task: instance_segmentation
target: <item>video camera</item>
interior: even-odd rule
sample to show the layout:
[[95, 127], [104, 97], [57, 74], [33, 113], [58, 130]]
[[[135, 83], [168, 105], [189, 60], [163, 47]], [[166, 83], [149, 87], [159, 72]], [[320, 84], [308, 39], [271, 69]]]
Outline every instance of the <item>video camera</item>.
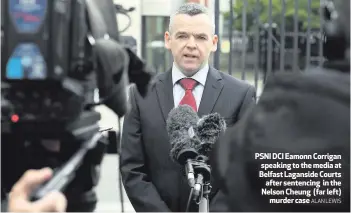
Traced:
[[[1, 26], [2, 36], [1, 55], [2, 99], [1, 104], [2, 118], [2, 185], [5, 192], [9, 191], [12, 186], [27, 169], [37, 169], [48, 166], [55, 169], [54, 177], [36, 191], [31, 198], [38, 199], [51, 190], [59, 190], [64, 191], [69, 202], [67, 211], [89, 211], [95, 208], [96, 196], [92, 190], [97, 185], [99, 173], [98, 169], [108, 143], [116, 145], [118, 136], [112, 141], [102, 133], [98, 123], [101, 117], [99, 113], [94, 110], [95, 106], [104, 104], [121, 117], [128, 111], [127, 96], [127, 88], [129, 81], [135, 83], [141, 94], [145, 94], [147, 85], [152, 75], [141, 60], [129, 49], [122, 46], [119, 42], [119, 33], [116, 18], [118, 8], [125, 14], [127, 10], [115, 6], [112, 0], [2, 0], [1, 5]], [[91, 203], [91, 208], [86, 204]]]

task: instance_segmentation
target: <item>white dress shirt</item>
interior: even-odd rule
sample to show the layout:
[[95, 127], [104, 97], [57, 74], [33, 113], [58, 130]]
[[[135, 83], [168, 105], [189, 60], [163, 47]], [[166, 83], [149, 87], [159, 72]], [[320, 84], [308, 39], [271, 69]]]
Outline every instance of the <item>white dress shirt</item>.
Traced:
[[[192, 92], [194, 96], [196, 101], [197, 109], [199, 108], [207, 77], [207, 76], [209, 69], [209, 65], [207, 64], [200, 70], [194, 75], [191, 78], [197, 81], [198, 83], [195, 87]], [[175, 64], [176, 63], [173, 63], [172, 70], [173, 94], [174, 100], [174, 106], [177, 107], [184, 96], [185, 95], [185, 91], [178, 81], [182, 79], [187, 77], [179, 70]]]

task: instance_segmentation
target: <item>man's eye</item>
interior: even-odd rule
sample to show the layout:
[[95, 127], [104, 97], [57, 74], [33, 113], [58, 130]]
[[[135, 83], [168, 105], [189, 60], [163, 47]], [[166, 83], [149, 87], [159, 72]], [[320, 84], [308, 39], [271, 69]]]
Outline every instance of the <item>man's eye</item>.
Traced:
[[178, 38], [186, 38], [186, 35], [179, 35]]
[[207, 37], [205, 36], [197, 36], [196, 38], [199, 40], [207, 40]]

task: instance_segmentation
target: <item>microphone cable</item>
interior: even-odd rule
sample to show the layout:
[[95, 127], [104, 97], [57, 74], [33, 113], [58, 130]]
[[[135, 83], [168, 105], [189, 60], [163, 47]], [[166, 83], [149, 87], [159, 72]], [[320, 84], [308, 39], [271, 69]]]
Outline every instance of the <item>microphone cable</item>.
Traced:
[[[119, 190], [120, 196], [121, 208], [121, 212], [125, 212], [124, 205], [124, 199], [123, 188], [123, 184], [121, 174], [119, 170], [119, 169], [117, 170], [118, 174]], [[121, 119], [119, 118], [118, 117], [118, 121], [119, 137], [119, 146], [117, 148], [117, 153], [119, 156], [120, 158], [121, 144], [121, 139], [122, 135], [121, 130], [122, 132], [121, 125], [122, 127], [121, 123]], [[119, 164], [119, 161], [118, 159], [118, 163]], [[118, 167], [120, 166], [118, 165]]]
[[128, 9], [123, 8], [123, 6], [119, 4], [115, 4], [115, 8], [117, 16], [119, 14], [126, 16], [128, 20], [128, 24], [127, 25], [124, 29], [120, 30], [119, 29], [119, 33], [123, 33], [124, 32], [128, 29], [129, 29], [132, 23], [131, 17], [130, 17], [128, 13], [134, 11], [135, 9], [136, 8], [132, 7]]
[[194, 188], [192, 186], [190, 192], [188, 199], [186, 208], [185, 212], [188, 212], [189, 210], [190, 204], [192, 197]]

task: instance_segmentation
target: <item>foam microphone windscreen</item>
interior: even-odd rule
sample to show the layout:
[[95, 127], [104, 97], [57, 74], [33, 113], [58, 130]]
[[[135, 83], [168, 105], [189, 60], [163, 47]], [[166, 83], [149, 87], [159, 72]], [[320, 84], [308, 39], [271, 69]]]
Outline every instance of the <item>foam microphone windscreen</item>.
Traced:
[[199, 146], [199, 142], [194, 139], [190, 139], [188, 132], [189, 128], [196, 125], [199, 118], [195, 111], [191, 107], [187, 105], [181, 105], [171, 110], [168, 116], [166, 123], [167, 130], [171, 146], [170, 157], [176, 162], [178, 162], [179, 152], [186, 150], [195, 149]]
[[212, 149], [213, 145], [218, 139], [219, 138], [221, 133], [223, 133], [226, 129], [226, 124], [224, 119], [217, 113], [211, 113], [213, 114], [206, 115], [199, 120], [195, 130], [197, 135], [201, 142], [201, 144], [199, 148], [198, 149], [200, 154], [207, 156]]
[[177, 162], [177, 158], [179, 153], [186, 145], [186, 135], [185, 135], [180, 132], [176, 132], [175, 134], [174, 132], [174, 139], [170, 141], [171, 145], [170, 155], [171, 159], [175, 162]]
[[187, 133], [188, 129], [193, 126], [196, 126], [197, 122], [199, 118], [197, 114], [190, 106], [186, 105], [181, 105], [171, 110], [169, 114], [166, 122], [166, 126], [167, 130], [171, 143], [171, 145], [174, 139], [179, 137], [178, 132]]
[[171, 146], [170, 156], [173, 161], [180, 164], [180, 165], [184, 165], [188, 159], [193, 159], [198, 155], [197, 150], [197, 149], [200, 145], [200, 141], [196, 140], [198, 139], [191, 138], [186, 134], [179, 134], [179, 137], [175, 138], [176, 139], [172, 141]]

